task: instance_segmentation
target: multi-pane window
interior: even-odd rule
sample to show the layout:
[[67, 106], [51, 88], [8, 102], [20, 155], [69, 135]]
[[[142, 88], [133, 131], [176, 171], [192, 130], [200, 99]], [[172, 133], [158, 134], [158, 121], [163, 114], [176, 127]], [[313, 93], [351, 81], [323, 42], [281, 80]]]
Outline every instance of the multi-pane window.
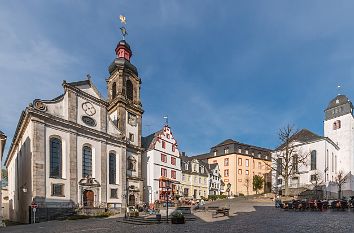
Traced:
[[175, 152], [176, 146], [174, 145], [172, 145], [172, 152]]
[[64, 184], [52, 184], [52, 196], [64, 196]]
[[176, 158], [175, 157], [171, 157], [171, 163], [172, 165], [176, 165]]
[[245, 166], [248, 167], [249, 167], [249, 159], [246, 159], [245, 162]]
[[224, 161], [224, 166], [229, 166], [229, 158], [225, 158]]
[[163, 154], [161, 154], [161, 161], [165, 163], [167, 163], [167, 155]]
[[166, 149], [164, 148], [166, 148], [166, 144], [165, 141], [162, 141], [162, 148]]
[[224, 176], [227, 177], [229, 176], [229, 169], [225, 169], [224, 172]]
[[217, 151], [213, 151], [213, 156], [216, 156], [217, 155]]
[[245, 170], [245, 174], [248, 175], [249, 175], [249, 170]]
[[116, 155], [113, 153], [109, 153], [109, 184], [116, 184]]
[[311, 151], [311, 170], [316, 170], [316, 150], [312, 150], [314, 151]]
[[225, 148], [224, 150], [224, 154], [228, 154], [229, 152], [229, 148]]
[[118, 189], [114, 188], [116, 189], [110, 189], [110, 198], [117, 199], [118, 197]]
[[242, 158], [238, 158], [238, 165], [241, 166], [242, 166]]
[[238, 172], [238, 174], [242, 174], [242, 169], [239, 169]]
[[92, 151], [91, 147], [88, 146], [84, 146], [83, 149], [82, 170], [82, 176], [85, 177], [89, 176], [90, 178], [92, 175]]
[[161, 168], [161, 176], [163, 177], [167, 177], [167, 169], [163, 168]]
[[62, 174], [61, 169], [62, 171], [62, 147], [61, 140], [57, 138], [51, 138], [50, 141], [50, 177], [59, 178], [61, 178]]
[[171, 177], [172, 179], [176, 179], [176, 171], [172, 170], [171, 171]]

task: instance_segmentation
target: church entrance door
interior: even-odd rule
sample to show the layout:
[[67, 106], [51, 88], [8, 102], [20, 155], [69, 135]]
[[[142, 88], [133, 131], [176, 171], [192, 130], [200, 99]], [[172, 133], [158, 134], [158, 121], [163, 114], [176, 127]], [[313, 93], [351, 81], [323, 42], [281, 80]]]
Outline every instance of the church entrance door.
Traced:
[[94, 192], [91, 190], [85, 190], [83, 193], [83, 203], [85, 207], [90, 207], [90, 208], [94, 207]]
[[135, 195], [131, 194], [130, 196], [129, 194], [129, 206], [135, 206]]

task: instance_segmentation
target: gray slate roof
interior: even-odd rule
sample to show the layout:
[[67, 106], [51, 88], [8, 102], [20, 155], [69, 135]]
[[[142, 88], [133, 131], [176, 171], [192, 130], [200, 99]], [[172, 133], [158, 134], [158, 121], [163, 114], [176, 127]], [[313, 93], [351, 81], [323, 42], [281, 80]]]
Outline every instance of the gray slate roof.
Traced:
[[349, 99], [344, 95], [339, 95], [337, 96], [333, 99], [330, 101], [329, 105], [328, 105], [326, 110], [342, 105], [349, 102], [350, 103], [351, 103]]

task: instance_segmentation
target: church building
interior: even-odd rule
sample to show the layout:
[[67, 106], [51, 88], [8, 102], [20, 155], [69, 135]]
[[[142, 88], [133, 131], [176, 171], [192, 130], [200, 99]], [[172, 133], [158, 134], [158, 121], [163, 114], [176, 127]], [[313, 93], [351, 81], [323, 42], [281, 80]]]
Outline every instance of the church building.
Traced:
[[36, 214], [38, 221], [54, 219], [76, 208], [111, 208], [118, 211], [125, 209], [127, 205], [135, 205], [143, 202], [143, 182], [141, 172], [141, 133], [143, 111], [140, 96], [140, 90], [141, 80], [138, 75], [137, 68], [129, 62], [132, 55], [130, 47], [126, 41], [122, 40], [118, 44], [115, 50], [117, 56], [109, 67], [109, 77], [101, 82], [107, 82], [108, 99], [103, 98], [89, 77], [85, 80], [74, 82], [62, 82], [63, 94], [51, 100], [36, 99], [22, 113], [5, 163], [9, 176], [9, 206], [10, 220], [28, 223], [32, 216], [29, 207], [33, 202], [38, 206]]

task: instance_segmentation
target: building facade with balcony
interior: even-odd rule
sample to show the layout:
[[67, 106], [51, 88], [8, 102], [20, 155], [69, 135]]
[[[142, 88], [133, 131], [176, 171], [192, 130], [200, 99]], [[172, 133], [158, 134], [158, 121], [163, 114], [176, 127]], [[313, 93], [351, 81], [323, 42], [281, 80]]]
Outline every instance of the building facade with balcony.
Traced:
[[178, 193], [179, 184], [182, 177], [180, 155], [177, 142], [173, 135], [171, 129], [167, 124], [162, 129], [146, 137], [143, 137], [142, 140], [144, 151], [142, 158], [142, 171], [144, 182], [144, 202], [152, 204], [156, 201], [165, 201], [168, 196], [173, 199], [175, 198]]

